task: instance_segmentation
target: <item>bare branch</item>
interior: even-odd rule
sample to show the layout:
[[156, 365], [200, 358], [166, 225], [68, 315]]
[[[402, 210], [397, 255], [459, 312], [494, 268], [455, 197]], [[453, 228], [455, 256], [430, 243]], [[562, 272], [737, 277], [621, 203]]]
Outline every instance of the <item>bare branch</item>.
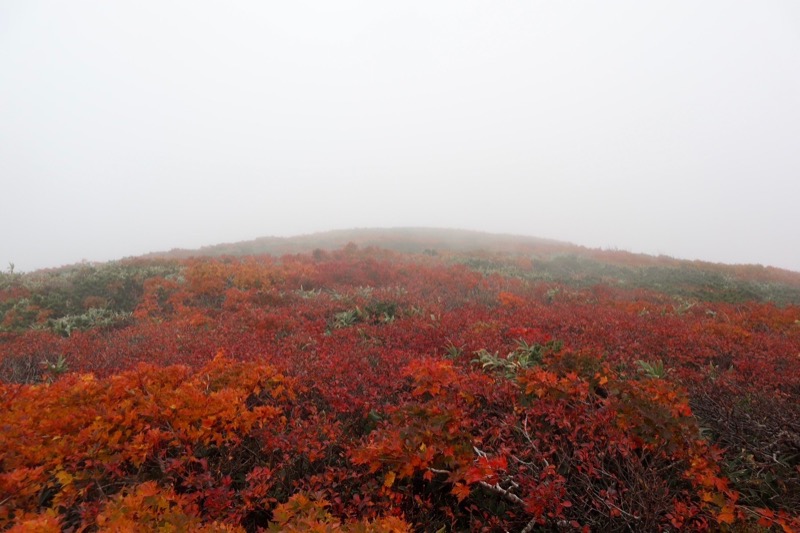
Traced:
[[518, 496], [510, 492], [510, 491], [499, 486], [499, 484], [491, 485], [488, 483], [483, 481], [479, 481], [478, 484], [483, 487], [502, 496], [508, 500], [517, 504], [524, 505], [525, 502]]

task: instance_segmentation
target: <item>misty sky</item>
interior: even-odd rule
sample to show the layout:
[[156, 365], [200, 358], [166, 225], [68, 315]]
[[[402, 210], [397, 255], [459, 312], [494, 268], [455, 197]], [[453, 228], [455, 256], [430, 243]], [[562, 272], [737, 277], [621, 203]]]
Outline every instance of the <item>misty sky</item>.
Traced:
[[762, 263], [800, 271], [800, 3], [794, 1], [614, 1], [228, 2], [0, 0], [0, 270], [13, 261], [20, 270], [119, 258], [152, 251], [353, 227], [435, 226], [532, 235], [586, 245], [733, 263]]

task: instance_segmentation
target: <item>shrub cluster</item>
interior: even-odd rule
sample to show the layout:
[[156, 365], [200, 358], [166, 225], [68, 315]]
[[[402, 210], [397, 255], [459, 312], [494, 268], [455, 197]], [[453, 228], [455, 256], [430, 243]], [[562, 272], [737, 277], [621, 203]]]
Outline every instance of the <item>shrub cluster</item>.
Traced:
[[[681, 299], [665, 294], [602, 284], [589, 285], [537, 282], [495, 273], [478, 273], [441, 255], [400, 256], [383, 251], [349, 249], [310, 256], [197, 259], [88, 268], [84, 273], [37, 278], [44, 290], [15, 274], [0, 290], [4, 329], [0, 334], [0, 530], [159, 529], [224, 531], [293, 530], [395, 531], [416, 530], [568, 530], [627, 531], [797, 529], [800, 378], [800, 308], [753, 302], [739, 304]], [[496, 264], [515, 266], [513, 260], [494, 258]]]

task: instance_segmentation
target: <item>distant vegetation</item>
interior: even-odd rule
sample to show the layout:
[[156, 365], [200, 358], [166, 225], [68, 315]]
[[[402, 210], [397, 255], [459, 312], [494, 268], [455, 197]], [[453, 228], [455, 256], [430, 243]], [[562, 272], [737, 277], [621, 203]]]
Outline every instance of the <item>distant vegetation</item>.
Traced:
[[[751, 301], [773, 302], [779, 305], [800, 304], [800, 275], [793, 281], [790, 276], [778, 275], [771, 277], [767, 269], [760, 270], [749, 267], [740, 268], [709, 264], [701, 264], [685, 261], [669, 265], [652, 265], [618, 264], [576, 254], [569, 254], [531, 260], [522, 267], [518, 262], [501, 257], [488, 258], [461, 257], [455, 260], [485, 274], [495, 273], [536, 281], [558, 282], [574, 286], [588, 287], [599, 284], [651, 290], [692, 299], [736, 303]], [[788, 274], [776, 269], [776, 274]]]
[[153, 254], [147, 257], [181, 258], [208, 256], [267, 254], [278, 256], [287, 254], [338, 249], [350, 244], [365, 248], [373, 247], [405, 253], [420, 253], [432, 256], [440, 255], [483, 272], [517, 276], [536, 281], [555, 281], [584, 286], [606, 283], [667, 292], [674, 295], [717, 301], [740, 302], [755, 300], [774, 302], [779, 305], [800, 304], [800, 273], [757, 265], [729, 265], [675, 259], [663, 256], [656, 257], [620, 251], [595, 250], [558, 241], [530, 237], [491, 234], [471, 231], [422, 228], [342, 230], [290, 238], [265, 238], [230, 244], [215, 245], [195, 250], [174, 250], [170, 252]]
[[0, 530], [13, 530], [358, 531], [794, 531], [800, 523], [800, 274], [775, 269], [716, 265], [578, 248], [548, 241], [427, 230], [361, 231], [291, 240], [265, 240], [192, 252], [22, 274], [0, 273]]

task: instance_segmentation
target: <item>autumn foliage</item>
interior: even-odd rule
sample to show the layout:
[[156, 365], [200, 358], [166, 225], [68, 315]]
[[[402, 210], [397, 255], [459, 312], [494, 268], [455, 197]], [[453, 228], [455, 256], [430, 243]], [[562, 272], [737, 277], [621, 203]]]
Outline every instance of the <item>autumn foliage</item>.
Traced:
[[601, 282], [546, 281], [525, 275], [536, 263], [498, 253], [490, 258], [495, 272], [473, 266], [465, 256], [403, 254], [351, 246], [338, 251], [294, 255], [134, 261], [45, 276], [3, 275], [0, 291], [0, 529], [15, 531], [506, 531], [718, 531], [799, 530], [800, 521], [800, 307], [755, 301], [732, 303]]

